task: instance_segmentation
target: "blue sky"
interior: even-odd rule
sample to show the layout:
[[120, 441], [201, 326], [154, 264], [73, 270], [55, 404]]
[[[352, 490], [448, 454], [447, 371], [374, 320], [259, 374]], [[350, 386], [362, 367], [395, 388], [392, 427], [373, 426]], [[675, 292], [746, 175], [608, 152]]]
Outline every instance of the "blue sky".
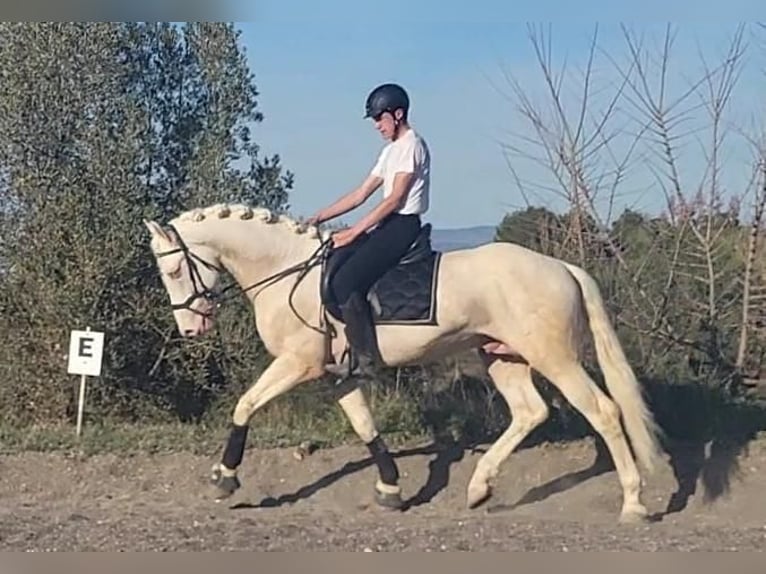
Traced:
[[[497, 224], [506, 211], [526, 207], [500, 145], [513, 142], [511, 132], [529, 132], [509, 97], [512, 88], [503, 75], [510, 71], [532, 94], [540, 94], [544, 85], [525, 23], [511, 20], [525, 17], [513, 3], [473, 2], [469, 5], [448, 0], [438, 3], [425, 1], [408, 3], [398, 0], [362, 4], [339, 0], [322, 2], [259, 0], [255, 22], [237, 22], [260, 93], [259, 104], [266, 120], [256, 127], [256, 137], [266, 154], [279, 153], [285, 166], [296, 174], [296, 183], [291, 195], [292, 213], [307, 216], [352, 188], [364, 178], [384, 141], [362, 117], [364, 100], [369, 90], [380, 82], [396, 81], [407, 87], [413, 101], [412, 122], [428, 141], [432, 154], [431, 208], [426, 218], [439, 228]], [[708, 22], [677, 23], [671, 75], [675, 94], [686, 87], [684, 75], [693, 77], [700, 64], [698, 48], [714, 61], [724, 52], [738, 22], [722, 23], [708, 6], [721, 6], [706, 1], [694, 3], [695, 14], [713, 18]], [[643, 14], [616, 14], [614, 4], [549, 2], [550, 12], [560, 18], [551, 28], [555, 64], [565, 59], [572, 75], [584, 68], [595, 23], [581, 17], [598, 9], [599, 18], [651, 16], [652, 1], [641, 3]], [[758, 47], [748, 28], [748, 60], [738, 83], [735, 108], [738, 121], [760, 111], [766, 67], [766, 46]], [[656, 213], [664, 207], [664, 199], [649, 170], [642, 173], [640, 160], [620, 189], [616, 210], [627, 206]], [[624, 62], [626, 46], [617, 22], [600, 22], [599, 41], [605, 52]], [[747, 166], [747, 149], [739, 144], [732, 147], [727, 160], [733, 187], [741, 186]], [[599, 90], [614, 90], [615, 68], [601, 53], [596, 56], [594, 83]], [[697, 183], [705, 161], [692, 139], [682, 151], [692, 186]], [[530, 161], [515, 164], [521, 176], [543, 184], [551, 177]], [[631, 23], [654, 47], [661, 39], [665, 24]], [[575, 105], [580, 81], [573, 75], [566, 84], [565, 105]], [[542, 193], [532, 202], [556, 208], [562, 204], [555, 193]], [[728, 2], [729, 17], [735, 8], [754, 11], [755, 2]], [[662, 17], [673, 18], [673, 10], [662, 9]], [[470, 18], [460, 13], [470, 5]], [[362, 212], [346, 216], [354, 221]]]

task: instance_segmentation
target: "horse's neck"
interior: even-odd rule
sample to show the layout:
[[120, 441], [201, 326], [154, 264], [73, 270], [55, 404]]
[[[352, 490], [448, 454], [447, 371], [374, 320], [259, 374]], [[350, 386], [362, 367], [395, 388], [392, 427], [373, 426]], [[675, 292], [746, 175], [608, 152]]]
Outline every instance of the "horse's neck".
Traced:
[[319, 246], [319, 242], [297, 234], [288, 229], [277, 227], [268, 227], [269, 224], [250, 224], [247, 229], [237, 230], [233, 224], [230, 228], [221, 230], [217, 235], [208, 237], [205, 242], [218, 251], [222, 263], [240, 286], [244, 288], [273, 277], [286, 270], [307, 260]]

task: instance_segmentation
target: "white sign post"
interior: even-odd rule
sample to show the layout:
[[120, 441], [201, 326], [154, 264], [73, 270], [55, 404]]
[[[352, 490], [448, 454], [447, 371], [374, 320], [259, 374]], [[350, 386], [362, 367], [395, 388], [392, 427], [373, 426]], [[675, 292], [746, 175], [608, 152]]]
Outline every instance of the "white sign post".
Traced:
[[67, 370], [69, 374], [81, 374], [78, 405], [77, 424], [77, 436], [79, 437], [81, 433], [85, 394], [86, 376], [100, 377], [102, 361], [104, 334], [100, 332], [92, 331], [87, 326], [86, 330], [71, 330]]

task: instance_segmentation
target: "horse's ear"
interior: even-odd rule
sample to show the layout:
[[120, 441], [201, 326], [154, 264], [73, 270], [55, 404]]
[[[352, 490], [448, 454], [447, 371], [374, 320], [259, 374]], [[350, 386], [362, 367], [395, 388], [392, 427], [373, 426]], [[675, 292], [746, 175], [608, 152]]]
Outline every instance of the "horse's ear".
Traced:
[[153, 220], [148, 220], [144, 219], [143, 221], [150, 233], [154, 237], [158, 237], [166, 241], [170, 242], [170, 239], [160, 224]]

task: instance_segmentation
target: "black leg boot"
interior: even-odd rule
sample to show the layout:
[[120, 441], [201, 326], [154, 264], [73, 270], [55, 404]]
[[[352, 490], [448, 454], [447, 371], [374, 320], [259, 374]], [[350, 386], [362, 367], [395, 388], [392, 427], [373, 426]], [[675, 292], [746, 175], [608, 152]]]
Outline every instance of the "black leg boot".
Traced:
[[326, 370], [331, 373], [343, 376], [358, 374], [357, 370], [369, 375], [373, 373], [373, 367], [385, 365], [379, 351], [375, 327], [368, 302], [364, 298], [361, 294], [354, 292], [340, 308], [346, 325], [345, 331], [348, 342], [349, 349], [340, 363], [326, 366]]

